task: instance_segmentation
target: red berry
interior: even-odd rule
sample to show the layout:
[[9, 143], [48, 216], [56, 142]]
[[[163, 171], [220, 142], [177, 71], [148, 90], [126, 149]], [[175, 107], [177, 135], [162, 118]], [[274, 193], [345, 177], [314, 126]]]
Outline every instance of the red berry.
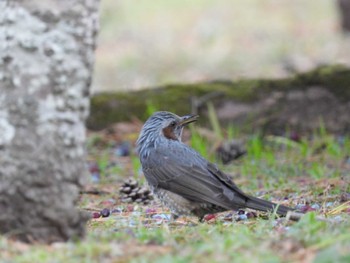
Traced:
[[101, 217], [101, 214], [99, 212], [95, 212], [92, 214], [92, 218], [97, 218]]
[[213, 214], [207, 214], [204, 218], [205, 221], [209, 221], [216, 218], [217, 217]]

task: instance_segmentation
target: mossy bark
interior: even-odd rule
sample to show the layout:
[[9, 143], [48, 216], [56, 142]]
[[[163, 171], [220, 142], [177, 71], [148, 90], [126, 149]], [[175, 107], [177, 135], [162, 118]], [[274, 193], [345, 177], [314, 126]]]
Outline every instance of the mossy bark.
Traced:
[[[339, 65], [333, 66], [323, 66], [306, 73], [301, 73], [294, 76], [282, 79], [246, 79], [234, 81], [217, 81], [189, 84], [175, 84], [132, 92], [104, 93], [93, 95], [91, 102], [91, 113], [87, 123], [88, 128], [95, 130], [102, 129], [115, 122], [129, 120], [134, 116], [144, 121], [148, 116], [147, 109], [149, 105], [157, 109], [171, 111], [180, 115], [189, 113], [193, 108], [191, 101], [196, 98], [215, 92], [219, 95], [211, 99], [219, 113], [230, 103], [240, 106], [249, 107], [255, 107], [255, 111], [244, 110], [242, 114], [232, 113], [232, 119], [228, 113], [219, 115], [224, 121], [241, 123], [251, 119], [254, 127], [260, 126], [265, 129], [269, 129], [267, 124], [272, 122], [276, 118], [276, 114], [283, 111], [286, 96], [292, 96], [290, 92], [306, 92], [308, 89], [317, 87], [327, 92], [327, 97], [331, 96], [333, 101], [340, 105], [346, 105], [350, 100], [350, 69]], [[290, 123], [286, 120], [284, 124], [280, 119], [279, 129], [284, 126], [289, 126], [303, 127], [302, 123]], [[268, 99], [277, 96], [279, 100], [267, 107], [269, 103]], [[343, 131], [348, 129], [348, 124], [343, 124], [346, 126], [338, 127], [333, 131]], [[262, 117], [257, 107], [263, 107], [264, 116]], [[302, 97], [310, 99], [310, 94], [298, 94]], [[308, 105], [306, 101], [301, 107], [305, 107], [306, 112]], [[338, 111], [338, 107], [330, 110]], [[318, 92], [313, 89], [313, 94]], [[306, 130], [312, 127], [305, 127]], [[315, 118], [320, 117], [315, 114]], [[298, 118], [301, 122], [303, 118]]]

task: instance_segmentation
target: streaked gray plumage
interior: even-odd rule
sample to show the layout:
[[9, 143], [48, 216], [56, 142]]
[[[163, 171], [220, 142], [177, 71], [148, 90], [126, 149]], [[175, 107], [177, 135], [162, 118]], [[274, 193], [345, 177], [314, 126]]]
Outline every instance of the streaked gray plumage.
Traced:
[[284, 215], [292, 209], [285, 206], [275, 204], [271, 202], [250, 196], [241, 191], [228, 176], [219, 170], [216, 165], [209, 162], [193, 149], [185, 144], [181, 142], [181, 138], [183, 127], [191, 122], [196, 121], [198, 116], [190, 115], [181, 117], [169, 112], [162, 111], [154, 113], [146, 122], [143, 127], [137, 142], [137, 147], [144, 174], [152, 190], [165, 206], [169, 207], [173, 214], [178, 215], [194, 215], [201, 218], [210, 213], [215, 213], [232, 209], [236, 210], [242, 208], [250, 208], [263, 211], [272, 211], [277, 207], [276, 213]]

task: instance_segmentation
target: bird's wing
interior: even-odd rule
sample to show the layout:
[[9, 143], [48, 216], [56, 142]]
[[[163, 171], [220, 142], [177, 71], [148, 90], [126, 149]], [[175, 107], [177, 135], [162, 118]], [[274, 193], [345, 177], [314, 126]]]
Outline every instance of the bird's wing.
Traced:
[[146, 161], [142, 159], [143, 170], [146, 177], [150, 184], [155, 187], [159, 187], [175, 193], [195, 202], [207, 202], [229, 209], [240, 207], [246, 203], [246, 196], [232, 181], [229, 177], [218, 170], [215, 165], [209, 163], [194, 150], [184, 145], [179, 146], [170, 144], [165, 147], [159, 147], [152, 150]]
[[242, 196], [246, 196], [246, 194], [234, 183], [230, 177], [221, 171], [219, 170], [217, 166], [213, 164], [208, 162], [207, 167], [208, 171], [218, 179], [224, 184], [232, 190], [233, 190], [242, 195]]

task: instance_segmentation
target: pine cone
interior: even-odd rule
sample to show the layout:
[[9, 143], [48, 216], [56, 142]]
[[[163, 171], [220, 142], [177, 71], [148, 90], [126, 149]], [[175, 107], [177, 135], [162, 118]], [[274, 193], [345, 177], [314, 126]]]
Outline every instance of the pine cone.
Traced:
[[141, 203], [145, 205], [149, 204], [152, 199], [153, 201], [153, 195], [149, 189], [144, 186], [139, 186], [138, 182], [132, 178], [128, 179], [127, 179], [119, 189], [121, 201], [127, 203], [133, 203], [131, 202]]

